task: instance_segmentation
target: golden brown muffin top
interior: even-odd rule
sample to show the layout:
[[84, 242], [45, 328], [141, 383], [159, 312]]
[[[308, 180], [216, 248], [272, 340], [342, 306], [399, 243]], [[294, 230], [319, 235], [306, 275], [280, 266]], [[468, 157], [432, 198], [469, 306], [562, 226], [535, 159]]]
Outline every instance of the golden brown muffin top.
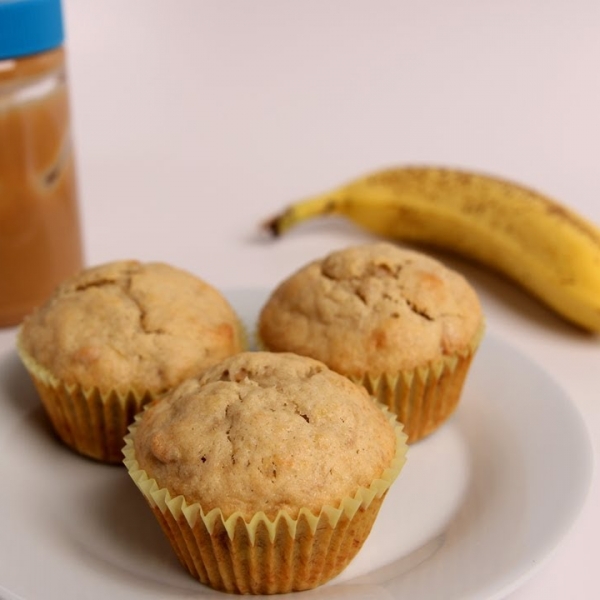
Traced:
[[312, 359], [287, 353], [243, 352], [208, 370], [201, 377], [188, 380], [146, 410], [133, 436], [136, 461], [163, 488], [167, 488], [172, 496], [183, 495], [189, 503], [198, 502], [206, 512], [219, 507], [227, 517], [239, 510], [247, 518], [261, 510], [273, 519], [280, 509], [295, 517], [302, 506], [317, 514], [324, 505], [338, 506], [343, 497], [354, 496], [360, 485], [367, 487], [391, 465], [396, 451], [396, 433], [385, 414], [364, 389]]
[[414, 368], [446, 355], [469, 348], [483, 323], [482, 310], [476, 293], [463, 276], [423, 253], [383, 242], [355, 246], [337, 251], [300, 269], [280, 284], [263, 306], [258, 322], [258, 336], [264, 346], [272, 351], [289, 351], [319, 359], [335, 370], [353, 376], [359, 376], [367, 371], [375, 374]]
[[55, 377], [69, 384], [77, 383], [86, 388], [148, 391], [156, 393], [178, 384], [182, 379], [199, 371], [242, 349], [243, 333], [234, 310], [220, 292], [196, 276], [164, 263], [143, 263], [126, 259], [89, 268], [62, 283], [48, 301], [24, 320], [19, 337], [20, 347]]

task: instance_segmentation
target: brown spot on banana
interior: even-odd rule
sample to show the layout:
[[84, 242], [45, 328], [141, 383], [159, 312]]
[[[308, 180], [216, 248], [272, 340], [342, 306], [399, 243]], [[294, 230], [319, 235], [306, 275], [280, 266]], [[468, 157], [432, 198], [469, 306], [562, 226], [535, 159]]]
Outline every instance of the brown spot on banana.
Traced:
[[565, 220], [573, 227], [579, 230], [582, 234], [586, 236], [600, 248], [600, 232], [595, 228], [569, 210], [555, 202], [544, 198], [539, 198], [540, 201], [544, 203], [547, 211], [549, 215], [553, 215]]

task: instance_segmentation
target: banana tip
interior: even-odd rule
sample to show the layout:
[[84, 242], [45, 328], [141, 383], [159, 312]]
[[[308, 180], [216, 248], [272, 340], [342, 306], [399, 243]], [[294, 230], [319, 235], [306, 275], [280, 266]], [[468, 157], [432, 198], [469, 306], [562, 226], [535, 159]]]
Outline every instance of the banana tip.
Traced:
[[268, 219], [262, 223], [261, 229], [269, 234], [273, 237], [278, 237], [282, 234], [281, 227], [281, 220], [279, 216], [275, 216]]

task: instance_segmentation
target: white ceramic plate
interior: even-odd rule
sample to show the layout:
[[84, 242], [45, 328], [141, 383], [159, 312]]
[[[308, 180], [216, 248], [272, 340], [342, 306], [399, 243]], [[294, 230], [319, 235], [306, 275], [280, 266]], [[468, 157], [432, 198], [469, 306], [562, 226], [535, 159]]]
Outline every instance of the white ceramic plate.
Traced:
[[[332, 599], [490, 600], [505, 597], [536, 570], [570, 527], [581, 507], [591, 480], [591, 447], [582, 420], [572, 404], [547, 374], [526, 357], [488, 333], [473, 364], [460, 407], [453, 418], [434, 435], [411, 447], [405, 468], [388, 495], [371, 534], [355, 560], [337, 579], [318, 589], [293, 595], [327, 600]], [[12, 350], [0, 357], [0, 596], [6, 600], [79, 600], [83, 598], [121, 600], [181, 599], [224, 597], [192, 580], [180, 567], [145, 503], [123, 468], [96, 464], [75, 455], [54, 441], [28, 378]], [[265, 296], [264, 290], [248, 290], [228, 294], [250, 327]]]

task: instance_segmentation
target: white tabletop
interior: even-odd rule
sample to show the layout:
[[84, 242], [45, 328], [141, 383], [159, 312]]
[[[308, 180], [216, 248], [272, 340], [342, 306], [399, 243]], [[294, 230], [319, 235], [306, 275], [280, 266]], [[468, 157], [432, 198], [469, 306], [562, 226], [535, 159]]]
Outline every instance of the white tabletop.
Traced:
[[[418, 163], [453, 166], [496, 174], [539, 189], [600, 224], [600, 35], [600, 4], [596, 0], [483, 2], [474, 0], [405, 2], [343, 0], [290, 2], [265, 1], [243, 2], [141, 0], [65, 0], [72, 101], [87, 262], [91, 264], [127, 257], [168, 262], [189, 269], [222, 289], [273, 286], [298, 266], [333, 249], [373, 238], [351, 225], [338, 222], [308, 226], [272, 243], [258, 236], [258, 223], [291, 201], [384, 166]], [[489, 331], [529, 355], [563, 387], [584, 416], [595, 445], [600, 437], [600, 400], [597, 393], [600, 339], [574, 330], [512, 285], [484, 269], [448, 256], [448, 263], [464, 271], [482, 297]], [[600, 597], [597, 561], [600, 551], [600, 480], [596, 476], [581, 516], [540, 571], [509, 597], [513, 600], [591, 599]]]

